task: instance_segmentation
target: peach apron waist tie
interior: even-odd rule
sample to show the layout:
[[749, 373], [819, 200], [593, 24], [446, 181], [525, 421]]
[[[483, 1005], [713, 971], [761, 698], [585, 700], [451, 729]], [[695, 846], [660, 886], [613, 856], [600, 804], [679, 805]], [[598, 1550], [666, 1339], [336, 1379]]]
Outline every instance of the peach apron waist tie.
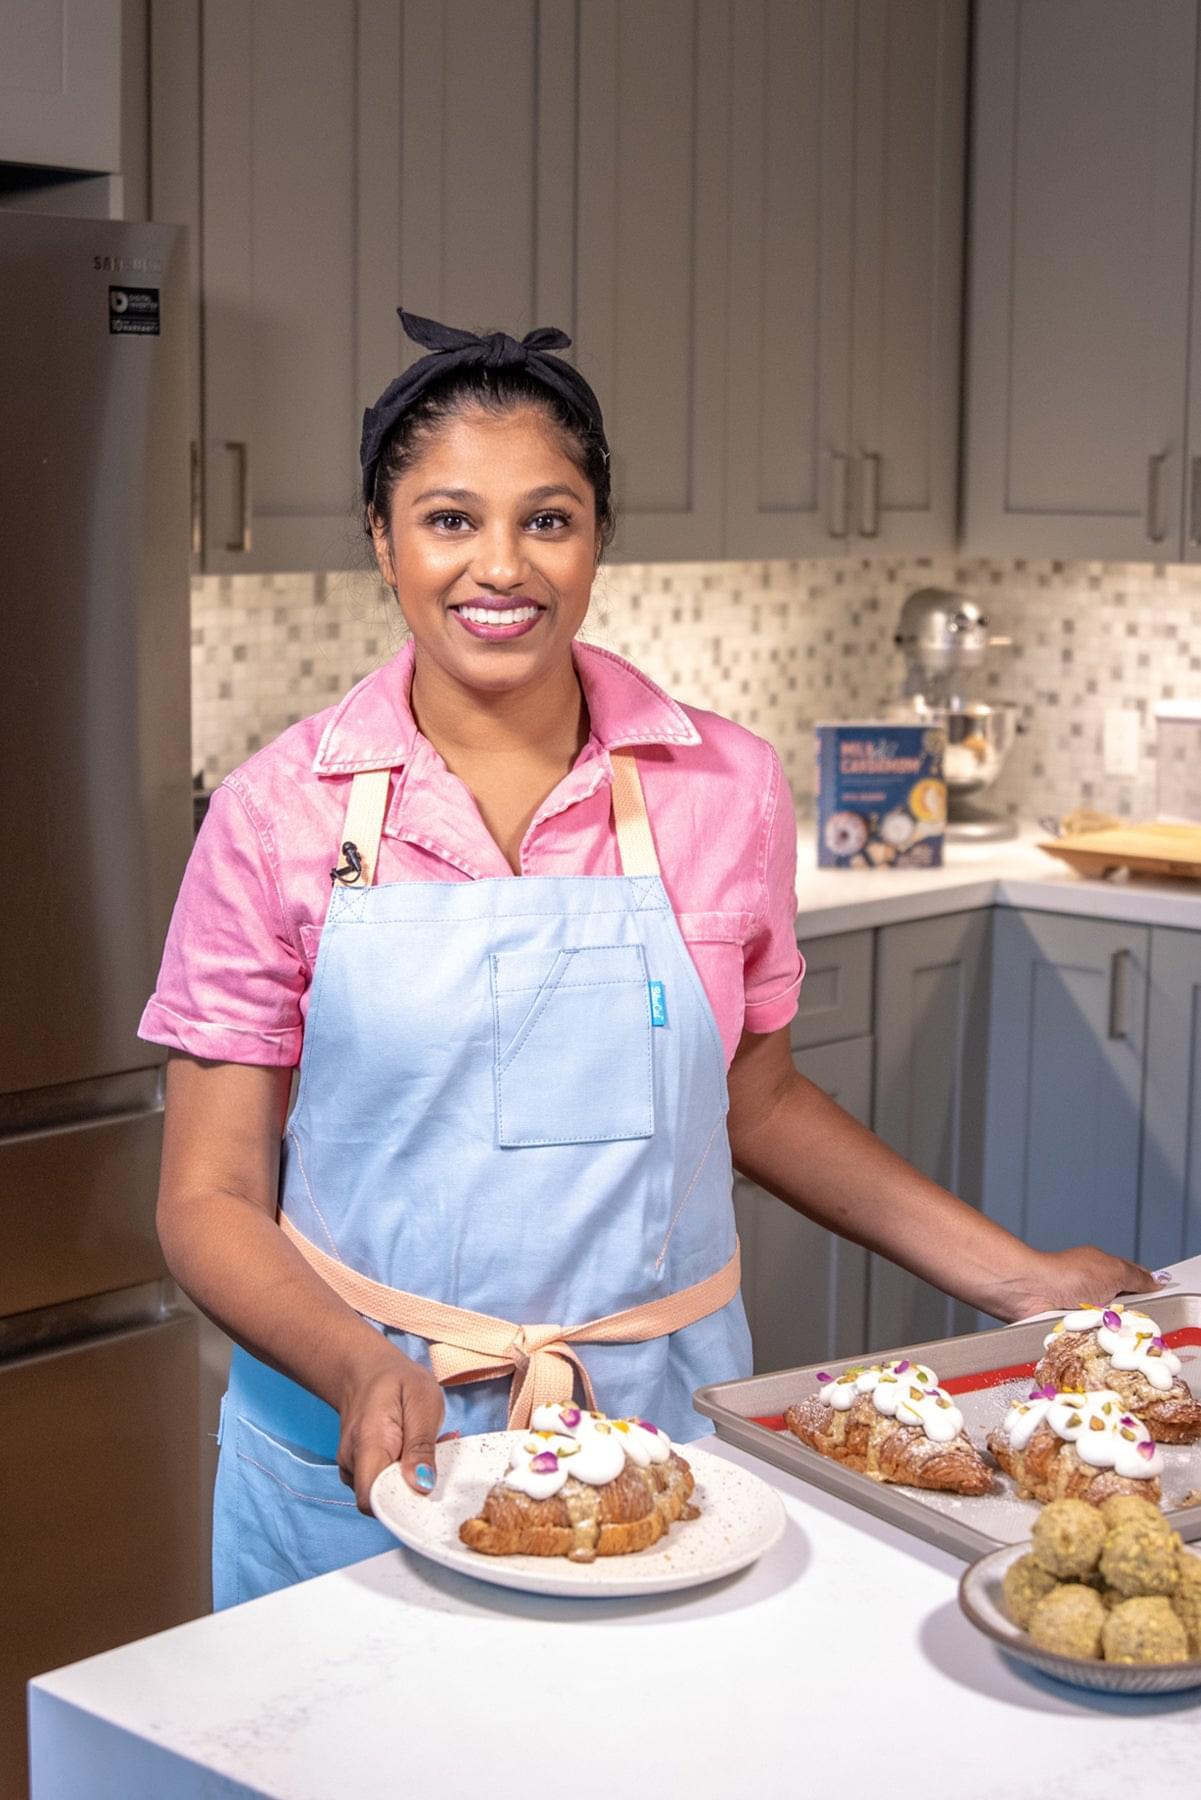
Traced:
[[287, 1238], [337, 1295], [361, 1314], [391, 1328], [427, 1339], [433, 1373], [443, 1387], [511, 1376], [508, 1421], [509, 1429], [527, 1429], [535, 1406], [567, 1403], [572, 1396], [574, 1373], [578, 1372], [589, 1408], [596, 1409], [592, 1384], [573, 1344], [643, 1342], [675, 1332], [722, 1309], [734, 1298], [740, 1286], [740, 1249], [713, 1275], [684, 1289], [581, 1325], [520, 1324], [434, 1301], [382, 1284], [349, 1268], [315, 1246], [282, 1214], [277, 1222]]

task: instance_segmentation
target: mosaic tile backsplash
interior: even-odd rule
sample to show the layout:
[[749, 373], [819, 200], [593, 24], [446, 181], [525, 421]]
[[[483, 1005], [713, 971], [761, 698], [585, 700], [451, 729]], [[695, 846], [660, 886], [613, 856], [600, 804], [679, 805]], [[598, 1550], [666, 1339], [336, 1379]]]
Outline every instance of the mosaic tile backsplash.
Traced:
[[[892, 637], [903, 598], [920, 585], [952, 586], [984, 604], [994, 632], [1014, 639], [976, 679], [976, 698], [1020, 701], [1025, 724], [988, 803], [1028, 819], [1087, 805], [1127, 817], [1152, 817], [1155, 810], [1155, 701], [1201, 695], [1201, 568], [942, 558], [631, 565], [601, 569], [584, 636], [631, 659], [679, 699], [732, 716], [771, 740], [779, 749], [801, 809], [813, 805], [813, 722], [872, 717], [901, 687], [902, 665]], [[295, 719], [324, 707], [398, 648], [403, 634], [392, 596], [367, 574], [196, 578], [192, 594], [194, 766], [210, 786]], [[1129, 779], [1104, 772], [1103, 715], [1115, 707], [1138, 716], [1138, 774]]]

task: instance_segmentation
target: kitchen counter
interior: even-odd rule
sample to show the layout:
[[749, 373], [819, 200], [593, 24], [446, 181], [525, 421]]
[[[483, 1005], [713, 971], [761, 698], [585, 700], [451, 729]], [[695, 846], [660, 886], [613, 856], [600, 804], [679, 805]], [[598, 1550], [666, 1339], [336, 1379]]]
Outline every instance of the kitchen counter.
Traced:
[[[220, 1794], [307, 1800], [416, 1793], [526, 1800], [548, 1781], [575, 1796], [612, 1796], [631, 1781], [703, 1800], [754, 1790], [764, 1796], [887, 1791], [891, 1800], [989, 1800], [1090, 1800], [1137, 1769], [1137, 1786], [1165, 1800], [1195, 1796], [1201, 1697], [1108, 1698], [1065, 1687], [1009, 1663], [960, 1616], [955, 1598], [960, 1562], [726, 1445], [718, 1453], [756, 1469], [782, 1493], [789, 1524], [781, 1543], [752, 1569], [707, 1587], [656, 1600], [562, 1601], [510, 1593], [440, 1569], [403, 1549], [44, 1676], [31, 1685], [33, 1800], [192, 1800]], [[1177, 1283], [1192, 1292], [1201, 1282], [1201, 1256], [1176, 1268]]]
[[1007, 843], [980, 845], [948, 843], [944, 867], [935, 869], [887, 870], [819, 869], [816, 865], [815, 826], [811, 817], [798, 820], [797, 935], [801, 943], [842, 931], [890, 924], [994, 905], [1041, 910], [1086, 917], [1201, 930], [1201, 883], [1136, 877], [1083, 878], [1035, 846], [1045, 834], [1032, 827]]

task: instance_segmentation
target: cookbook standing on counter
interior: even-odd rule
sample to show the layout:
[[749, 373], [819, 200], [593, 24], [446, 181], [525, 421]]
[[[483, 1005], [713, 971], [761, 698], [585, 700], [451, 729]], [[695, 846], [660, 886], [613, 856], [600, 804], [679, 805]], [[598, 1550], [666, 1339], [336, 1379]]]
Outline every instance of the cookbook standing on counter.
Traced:
[[570, 341], [555, 329], [480, 338], [401, 312], [406, 332], [428, 351], [366, 412], [361, 453], [366, 527], [410, 634], [403, 650], [327, 712], [298, 723], [227, 778], [215, 796], [183, 883], [142, 1036], [170, 1047], [159, 1227], [172, 1274], [237, 1344], [222, 1413], [214, 1525], [214, 1603], [224, 1606], [376, 1553], [395, 1541], [368, 1513], [371, 1482], [394, 1459], [417, 1492], [435, 1490], [438, 1435], [525, 1425], [535, 1404], [576, 1394], [610, 1412], [653, 1418], [677, 1441], [705, 1432], [692, 1390], [751, 1371], [731, 1195], [732, 1164], [795, 1208], [1002, 1319], [1150, 1284], [1149, 1272], [1095, 1248], [1037, 1253], [916, 1172], [793, 1069], [787, 1034], [804, 970], [794, 939], [795, 828], [787, 785], [772, 747], [728, 720], [678, 704], [627, 662], [578, 640], [612, 517], [609, 451], [596, 395], [555, 352]]

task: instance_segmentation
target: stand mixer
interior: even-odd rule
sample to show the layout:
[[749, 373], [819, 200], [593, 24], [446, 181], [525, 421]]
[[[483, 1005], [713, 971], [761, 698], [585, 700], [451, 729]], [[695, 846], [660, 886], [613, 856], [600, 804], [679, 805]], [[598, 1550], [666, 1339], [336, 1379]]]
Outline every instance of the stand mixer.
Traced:
[[1010, 646], [1012, 639], [989, 635], [989, 622], [976, 603], [951, 590], [925, 588], [912, 593], [903, 604], [894, 641], [904, 654], [906, 665], [904, 698], [889, 708], [891, 716], [935, 721], [944, 725], [947, 733], [945, 767], [948, 813], [947, 838], [979, 842], [1003, 840], [1017, 835], [1014, 821], [977, 803], [975, 797], [994, 783], [1020, 726], [1020, 708], [1013, 703], [976, 701], [967, 695], [971, 676], [984, 666], [989, 651]]

